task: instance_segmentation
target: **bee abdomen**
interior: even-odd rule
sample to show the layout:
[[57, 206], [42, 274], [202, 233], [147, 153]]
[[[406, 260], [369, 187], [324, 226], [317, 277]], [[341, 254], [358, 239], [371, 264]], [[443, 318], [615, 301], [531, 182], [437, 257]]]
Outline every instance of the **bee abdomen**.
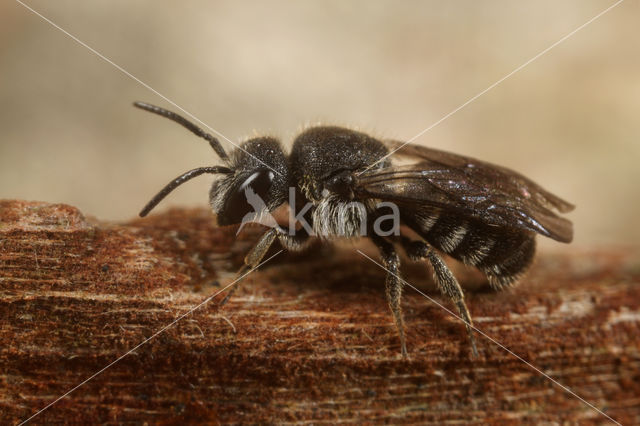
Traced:
[[487, 277], [491, 286], [497, 290], [513, 284], [520, 278], [531, 263], [535, 253], [535, 237], [533, 233], [508, 228], [488, 225], [476, 219], [464, 218], [454, 214], [448, 214], [442, 211], [435, 211], [428, 214], [417, 215], [416, 225], [421, 229], [421, 234], [431, 245], [465, 264], [476, 267], [482, 271]]
[[535, 239], [533, 235], [525, 235], [523, 239], [519, 245], [511, 245], [507, 255], [502, 259], [493, 263], [480, 266], [479, 267], [486, 275], [492, 287], [499, 290], [512, 285], [518, 281], [532, 262], [535, 252]]
[[424, 234], [425, 239], [433, 245], [444, 252], [450, 254], [457, 250], [471, 232], [468, 222], [464, 219], [458, 220], [454, 217], [450, 217], [442, 213], [437, 211], [430, 215], [422, 217], [420, 224]]

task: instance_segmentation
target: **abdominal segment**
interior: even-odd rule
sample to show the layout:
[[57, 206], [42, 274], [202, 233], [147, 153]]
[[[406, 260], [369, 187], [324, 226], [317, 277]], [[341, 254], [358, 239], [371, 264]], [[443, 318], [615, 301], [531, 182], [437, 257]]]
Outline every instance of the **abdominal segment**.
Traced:
[[426, 241], [439, 250], [468, 265], [476, 267], [482, 271], [487, 277], [491, 286], [497, 290], [514, 284], [523, 274], [531, 263], [535, 253], [535, 234], [522, 230], [486, 224], [478, 219], [465, 217], [457, 213], [434, 209], [427, 211], [418, 211], [411, 220], [412, 226]]

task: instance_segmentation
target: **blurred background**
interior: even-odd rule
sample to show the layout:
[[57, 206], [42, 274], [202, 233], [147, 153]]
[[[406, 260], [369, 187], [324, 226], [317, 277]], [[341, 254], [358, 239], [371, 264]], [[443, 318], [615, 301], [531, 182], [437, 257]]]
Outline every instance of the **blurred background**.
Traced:
[[[251, 135], [267, 133], [281, 138], [286, 147], [303, 126], [318, 122], [352, 126], [383, 138], [410, 139], [614, 3], [602, 0], [517, 2], [505, 1], [324, 1], [320, 2], [148, 1], [60, 1], [29, 0], [27, 4], [236, 143]], [[68, 203], [99, 219], [118, 221], [132, 218], [160, 187], [185, 170], [218, 162], [207, 143], [172, 122], [131, 107], [135, 99], [177, 109], [15, 1], [3, 1], [0, 8], [0, 197]], [[569, 216], [575, 222], [576, 244], [636, 243], [639, 239], [640, 81], [640, 1], [624, 2], [420, 137], [415, 143], [458, 152], [516, 169], [578, 206]], [[178, 189], [160, 207], [206, 205], [211, 176], [203, 176]]]

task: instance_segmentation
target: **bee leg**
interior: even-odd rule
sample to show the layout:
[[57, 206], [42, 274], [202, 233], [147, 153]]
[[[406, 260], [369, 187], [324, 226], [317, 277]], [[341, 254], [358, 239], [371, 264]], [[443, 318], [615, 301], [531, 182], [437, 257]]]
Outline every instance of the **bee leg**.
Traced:
[[[273, 228], [263, 234], [257, 242], [244, 258], [244, 265], [240, 268], [236, 274], [236, 280], [239, 280], [244, 275], [252, 269], [258, 266], [260, 262], [274, 241], [277, 236], [277, 228]], [[221, 307], [225, 304], [235, 292], [239, 285], [233, 285], [219, 305]]]
[[[295, 251], [300, 250], [305, 247], [309, 238], [309, 234], [299, 232], [295, 235], [289, 235], [284, 231], [276, 227], [271, 229], [262, 235], [258, 241], [245, 257], [244, 264], [239, 270], [236, 275], [236, 281], [245, 274], [252, 269], [258, 266], [265, 255], [277, 237], [285, 249]], [[232, 287], [224, 298], [218, 306], [224, 306], [240, 285], [237, 284]]]
[[428, 245], [422, 241], [413, 241], [403, 237], [401, 241], [404, 248], [408, 256], [413, 260], [421, 260], [426, 258], [432, 266], [434, 275], [434, 280], [441, 293], [451, 299], [456, 305], [461, 317], [465, 323], [471, 346], [473, 355], [478, 358], [478, 354], [473, 333], [473, 323], [470, 315], [464, 300], [464, 295], [461, 287], [457, 280], [439, 255]]
[[282, 230], [278, 233], [278, 237], [279, 241], [284, 248], [289, 251], [301, 251], [305, 249], [308, 245], [310, 241], [310, 236], [306, 230], [303, 228], [298, 230], [293, 235], [286, 233], [286, 230]]
[[401, 346], [401, 353], [404, 358], [408, 357], [404, 328], [404, 323], [401, 302], [402, 291], [403, 283], [399, 275], [400, 259], [393, 245], [389, 242], [377, 235], [372, 235], [371, 239], [376, 245], [381, 253], [383, 266], [387, 270], [387, 274], [385, 282], [386, 296], [399, 334]]

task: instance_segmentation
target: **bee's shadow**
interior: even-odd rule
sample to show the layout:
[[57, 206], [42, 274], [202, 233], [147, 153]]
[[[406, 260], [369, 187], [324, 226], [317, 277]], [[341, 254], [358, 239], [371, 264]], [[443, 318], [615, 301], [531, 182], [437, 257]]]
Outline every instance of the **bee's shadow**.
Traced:
[[[342, 293], [374, 293], [384, 295], [387, 272], [381, 266], [374, 263], [359, 252], [361, 251], [380, 264], [379, 254], [374, 245], [368, 242], [359, 242], [355, 244], [329, 244], [317, 241], [303, 252], [286, 252], [279, 255], [268, 268], [277, 274], [273, 278], [276, 283], [295, 283], [295, 287], [313, 288], [320, 291], [325, 290]], [[401, 276], [408, 283], [429, 295], [439, 297], [440, 293], [433, 280], [431, 270], [425, 261], [411, 261], [401, 253]], [[483, 275], [478, 271], [453, 261], [450, 266], [460, 277], [461, 283], [467, 292], [478, 293], [493, 293]], [[278, 249], [272, 249], [275, 254]]]

